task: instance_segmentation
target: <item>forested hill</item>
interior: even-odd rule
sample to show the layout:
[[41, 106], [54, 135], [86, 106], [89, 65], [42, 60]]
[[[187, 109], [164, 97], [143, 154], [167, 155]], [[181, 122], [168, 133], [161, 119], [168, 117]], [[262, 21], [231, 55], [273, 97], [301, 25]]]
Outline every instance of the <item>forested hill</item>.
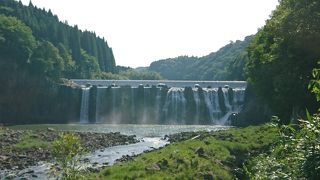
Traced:
[[68, 57], [70, 61], [68, 72], [63, 75], [64, 77], [73, 78], [94, 78], [95, 75], [101, 72], [114, 72], [115, 68], [115, 61], [112, 50], [108, 45], [105, 39], [99, 37], [93, 32], [79, 30], [77, 26], [72, 27], [66, 23], [59, 21], [58, 17], [52, 14], [52, 12], [37, 8], [30, 2], [29, 6], [26, 6], [19, 2], [12, 0], [0, 0], [0, 14], [7, 16], [12, 16], [21, 21], [31, 29], [32, 34], [39, 43], [50, 43], [58, 50], [59, 54], [64, 60]]
[[159, 72], [161, 76], [167, 79], [184, 80], [244, 80], [243, 71], [247, 57], [246, 47], [247, 47], [253, 38], [253, 36], [248, 36], [242, 41], [239, 40], [235, 42], [232, 42], [222, 48], [216, 52], [202, 57], [195, 57], [181, 56], [176, 58], [172, 58], [156, 61], [150, 64], [149, 70], [152, 71]]

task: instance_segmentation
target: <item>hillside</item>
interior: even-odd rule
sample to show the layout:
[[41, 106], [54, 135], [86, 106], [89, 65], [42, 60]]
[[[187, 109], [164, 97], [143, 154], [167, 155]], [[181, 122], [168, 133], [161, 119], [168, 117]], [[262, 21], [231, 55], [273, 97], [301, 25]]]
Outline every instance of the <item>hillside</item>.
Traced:
[[77, 28], [77, 26], [71, 27], [66, 23], [60, 22], [57, 16], [52, 14], [52, 12], [37, 8], [30, 3], [28, 7], [19, 2], [12, 0], [0, 0], [0, 81], [3, 86], [0, 90], [0, 123], [7, 123], [11, 124], [48, 122], [53, 123], [62, 122], [66, 122], [79, 119], [79, 100], [81, 96], [81, 90], [62, 78], [96, 78], [106, 73], [115, 72], [115, 61], [113, 55], [112, 50], [104, 39], [96, 36], [94, 32], [82, 31]]
[[[29, 6], [25, 6], [20, 2], [12, 0], [0, 0], [0, 15], [15, 17], [31, 29], [33, 35], [37, 41], [41, 42], [45, 41], [49, 42], [60, 51], [58, 52], [62, 58], [67, 59], [61, 55], [65, 52], [67, 57], [71, 55], [70, 59], [74, 65], [67, 74], [64, 74], [64, 77], [73, 78], [93, 78], [99, 71], [104, 72], [113, 72], [115, 69], [115, 61], [112, 50], [108, 45], [106, 40], [97, 36], [94, 32], [85, 31], [79, 30], [77, 26], [72, 27], [65, 22], [61, 22], [56, 15], [52, 14], [51, 10], [47, 11], [36, 7], [30, 2]], [[89, 65], [93, 68], [88, 69]], [[95, 67], [97, 63], [99, 67]]]
[[232, 42], [218, 50], [218, 51], [202, 57], [198, 57], [178, 56], [180, 57], [166, 59], [153, 62], [150, 66], [148, 70], [158, 72], [162, 75], [161, 76], [167, 79], [182, 80], [244, 80], [243, 71], [245, 64], [245, 60], [247, 57], [245, 49], [252, 40], [253, 36], [248, 36], [242, 41], [239, 40], [235, 42]]

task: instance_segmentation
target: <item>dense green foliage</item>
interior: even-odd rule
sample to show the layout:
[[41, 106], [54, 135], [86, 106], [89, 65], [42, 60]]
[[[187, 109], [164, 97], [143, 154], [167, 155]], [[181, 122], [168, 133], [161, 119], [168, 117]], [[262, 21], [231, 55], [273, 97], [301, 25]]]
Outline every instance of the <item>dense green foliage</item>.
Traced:
[[[77, 101], [78, 91], [59, 86], [51, 82], [60, 82], [60, 78], [73, 74], [75, 68], [75, 64], [67, 50], [62, 45], [54, 46], [51, 42], [44, 40], [38, 40], [33, 35], [31, 29], [20, 20], [15, 17], [7, 16], [0, 14], [0, 81], [3, 86], [0, 90], [0, 123], [25, 123], [28, 121], [33, 123], [50, 119], [54, 121], [65, 121], [71, 117], [78, 113]], [[72, 113], [61, 114], [56, 113], [67, 107], [70, 108], [68, 112]], [[71, 99], [74, 101], [67, 101], [66, 99]], [[62, 98], [56, 98], [60, 96]]]
[[[34, 38], [41, 42], [38, 46], [43, 46], [37, 49], [40, 50], [46, 50], [46, 48], [56, 48], [61, 58], [72, 63], [74, 67], [63, 69], [66, 71], [62, 77], [71, 78], [93, 78], [100, 72], [113, 72], [115, 69], [115, 62], [112, 50], [104, 39], [96, 36], [95, 32], [83, 31], [79, 30], [77, 26], [72, 27], [65, 23], [60, 22], [57, 16], [52, 14], [52, 12], [37, 8], [30, 2], [29, 6], [24, 6], [21, 2], [17, 2], [13, 0], [2, 0], [0, 3], [0, 14], [7, 16], [12, 16], [17, 18], [29, 27], [32, 31]], [[43, 62], [47, 60], [51, 61], [57, 57], [53, 54], [47, 53], [41, 60], [37, 62], [37, 65], [42, 64], [42, 65], [47, 64], [47, 65], [55, 68], [52, 62]], [[0, 33], [2, 37], [1, 40], [5, 39], [10, 42], [12, 38], [19, 38], [16, 33], [10, 35]], [[11, 46], [7, 46], [8, 49], [20, 49], [16, 44], [11, 44]], [[91, 72], [82, 73], [83, 69], [88, 70], [88, 65]], [[27, 52], [32, 53], [32, 46], [30, 46]], [[41, 43], [44, 42], [50, 42], [52, 47], [48, 47], [48, 43]], [[6, 51], [6, 54], [14, 54], [10, 51]], [[20, 52], [25, 54], [25, 50]], [[29, 41], [25, 41], [26, 44]], [[47, 56], [54, 55], [51, 57]], [[50, 73], [54, 72], [45, 72]]]
[[320, 177], [320, 115], [315, 115], [311, 118], [308, 114], [308, 121], [300, 120], [300, 126], [297, 131], [294, 125], [282, 125], [279, 130], [280, 138], [277, 140], [269, 153], [260, 154], [256, 157], [252, 158], [247, 162], [245, 167], [247, 175], [252, 179], [288, 179], [292, 178], [299, 179], [316, 179]]
[[140, 70], [133, 69], [129, 67], [117, 66], [116, 68], [116, 72], [114, 73], [109, 73], [111, 72], [105, 73], [106, 72], [101, 73], [99, 78], [104, 79], [125, 80], [159, 80], [164, 78], [159, 74], [159, 73], [147, 70], [148, 69]]
[[[308, 88], [312, 90], [310, 91], [315, 94], [318, 102], [320, 102], [320, 68], [315, 68], [314, 70], [313, 68], [312, 75], [313, 77], [309, 84]], [[320, 61], [317, 63], [320, 64]]]
[[97, 174], [92, 174], [85, 179], [227, 179], [243, 178], [239, 169], [248, 154], [261, 151], [278, 138], [277, 131], [277, 127], [263, 126], [253, 126], [241, 129], [231, 129], [224, 131], [208, 133], [202, 132], [190, 133], [189, 137], [186, 136], [186, 140], [168, 145], [162, 149], [141, 155], [128, 162], [122, 163], [118, 163], [112, 166], [106, 168]]
[[6, 84], [13, 80], [18, 76], [22, 78], [24, 76], [19, 76], [27, 70], [28, 66], [28, 62], [33, 50], [36, 46], [36, 39], [32, 36], [32, 32], [29, 27], [25, 26], [22, 22], [15, 18], [11, 17], [7, 17], [0, 14], [0, 63], [1, 77], [0, 75], [1, 82]]
[[319, 104], [315, 102], [315, 98], [310, 94], [307, 87], [311, 77], [311, 73], [312, 69], [318, 66], [317, 62], [320, 58], [320, 2], [317, 0], [281, 0], [279, 6], [273, 13], [270, 20], [267, 21], [265, 26], [260, 30], [248, 48], [248, 53], [249, 59], [246, 68], [250, 83], [252, 83], [259, 96], [264, 98], [276, 114], [282, 119], [282, 123], [288, 123], [291, 117], [302, 115], [306, 107], [312, 112], [315, 112]]
[[[245, 164], [244, 168], [248, 177], [252, 179], [319, 179], [320, 175], [320, 115], [319, 113], [320, 109], [318, 109], [318, 113], [312, 116], [311, 116], [307, 110], [306, 115], [306, 120], [299, 119], [299, 125], [293, 124], [285, 125], [281, 125], [281, 121], [275, 116], [273, 120], [273, 126], [278, 126], [280, 138], [270, 147], [270, 152], [261, 154], [248, 160]], [[320, 71], [318, 67], [312, 70], [312, 79], [309, 84], [309, 89], [316, 95], [318, 103], [320, 100]]]
[[218, 51], [205, 56], [199, 58], [197, 57], [180, 56], [180, 57], [156, 61], [150, 64], [149, 70], [159, 72], [161, 76], [167, 79], [178, 80], [244, 80], [243, 70], [247, 56], [245, 49], [252, 40], [253, 36], [247, 36], [244, 41], [239, 41], [233, 42], [223, 47]]

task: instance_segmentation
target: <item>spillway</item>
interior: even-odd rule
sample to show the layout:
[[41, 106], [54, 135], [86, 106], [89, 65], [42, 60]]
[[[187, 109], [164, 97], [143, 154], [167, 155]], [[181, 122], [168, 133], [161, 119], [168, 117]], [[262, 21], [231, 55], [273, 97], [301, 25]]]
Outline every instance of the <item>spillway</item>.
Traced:
[[141, 81], [91, 80], [74, 80], [75, 83], [84, 86], [82, 96], [80, 112], [80, 123], [100, 123], [123, 124], [213, 124], [226, 125], [235, 114], [240, 112], [244, 101], [246, 82], [236, 81]]

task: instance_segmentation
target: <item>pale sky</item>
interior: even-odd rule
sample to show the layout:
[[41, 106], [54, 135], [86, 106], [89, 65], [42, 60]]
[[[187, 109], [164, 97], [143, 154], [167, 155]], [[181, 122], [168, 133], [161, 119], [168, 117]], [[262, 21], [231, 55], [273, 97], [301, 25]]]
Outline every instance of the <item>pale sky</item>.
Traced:
[[[255, 34], [259, 28], [263, 26], [273, 10], [278, 6], [278, 0], [31, 0], [34, 5], [41, 8], [49, 9], [58, 16], [61, 21], [67, 20], [70, 26], [77, 24], [80, 29], [84, 30], [95, 31], [100, 37], [104, 37], [113, 50], [117, 65], [134, 67], [145, 66], [149, 66], [151, 62], [162, 59], [176, 57], [181, 55], [196, 56], [203, 56], [215, 51], [232, 41], [239, 40], [243, 40], [245, 36]], [[27, 5], [30, 0], [22, 0], [23, 3]]]

